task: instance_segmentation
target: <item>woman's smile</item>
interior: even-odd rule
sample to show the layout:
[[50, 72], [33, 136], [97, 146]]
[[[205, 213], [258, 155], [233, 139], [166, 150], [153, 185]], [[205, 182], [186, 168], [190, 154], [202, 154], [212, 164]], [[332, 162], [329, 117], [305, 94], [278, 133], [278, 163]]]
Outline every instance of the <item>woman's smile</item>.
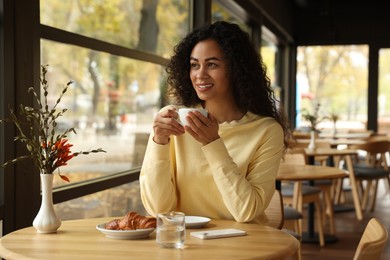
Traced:
[[212, 85], [214, 84], [197, 84], [198, 89], [202, 90], [206, 90], [214, 86]]

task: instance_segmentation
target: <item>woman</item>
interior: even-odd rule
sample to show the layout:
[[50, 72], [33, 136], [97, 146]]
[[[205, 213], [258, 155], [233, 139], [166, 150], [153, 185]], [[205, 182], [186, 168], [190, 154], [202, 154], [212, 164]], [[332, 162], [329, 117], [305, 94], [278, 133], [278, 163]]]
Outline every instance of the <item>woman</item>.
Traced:
[[[217, 22], [194, 31], [184, 38], [175, 48], [175, 52], [167, 68], [171, 98], [175, 105], [164, 107], [156, 116], [153, 125], [153, 132], [149, 141], [140, 175], [141, 197], [146, 210], [152, 215], [172, 210], [181, 211], [188, 215], [204, 216], [221, 219], [234, 219], [239, 222], [267, 222], [263, 213], [269, 202], [275, 189], [275, 180], [283, 152], [286, 145], [287, 129], [282, 116], [278, 112], [265, 67], [246, 33], [236, 25], [225, 22]], [[188, 126], [183, 127], [178, 121], [177, 106], [204, 108], [209, 112], [207, 118], [198, 112], [192, 112], [187, 116]]]

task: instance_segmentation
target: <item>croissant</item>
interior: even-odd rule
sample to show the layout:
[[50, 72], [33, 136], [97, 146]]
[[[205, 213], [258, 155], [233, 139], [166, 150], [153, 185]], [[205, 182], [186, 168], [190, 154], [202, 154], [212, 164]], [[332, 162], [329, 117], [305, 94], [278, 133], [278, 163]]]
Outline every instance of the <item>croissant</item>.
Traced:
[[119, 219], [115, 219], [105, 224], [105, 229], [114, 230], [133, 230], [140, 229], [155, 228], [156, 226], [156, 218], [143, 216], [135, 212], [128, 212], [124, 217]]

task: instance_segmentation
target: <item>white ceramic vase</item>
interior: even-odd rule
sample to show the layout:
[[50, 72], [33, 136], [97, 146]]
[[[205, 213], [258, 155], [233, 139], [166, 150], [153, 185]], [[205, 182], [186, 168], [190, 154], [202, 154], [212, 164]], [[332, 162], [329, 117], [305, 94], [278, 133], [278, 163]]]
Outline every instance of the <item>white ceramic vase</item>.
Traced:
[[308, 149], [314, 150], [316, 147], [316, 133], [313, 129], [310, 133], [310, 142], [308, 146]]
[[61, 225], [61, 221], [58, 217], [54, 209], [52, 195], [53, 178], [53, 174], [40, 174], [41, 183], [42, 197], [41, 206], [39, 211], [33, 222], [33, 226], [34, 226], [38, 233], [56, 233], [58, 229]]
[[333, 138], [336, 138], [337, 130], [336, 126], [336, 122], [334, 122], [333, 127], [332, 134]]

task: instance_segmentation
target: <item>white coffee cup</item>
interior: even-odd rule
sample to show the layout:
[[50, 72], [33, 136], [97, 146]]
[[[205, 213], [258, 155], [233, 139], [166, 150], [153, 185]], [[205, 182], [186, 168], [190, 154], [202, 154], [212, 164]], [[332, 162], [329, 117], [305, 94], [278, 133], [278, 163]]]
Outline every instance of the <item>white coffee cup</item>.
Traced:
[[188, 125], [186, 118], [189, 112], [198, 111], [206, 117], [208, 116], [208, 111], [206, 109], [194, 108], [180, 108], [178, 111], [179, 116], [179, 120], [180, 122], [183, 126]]

